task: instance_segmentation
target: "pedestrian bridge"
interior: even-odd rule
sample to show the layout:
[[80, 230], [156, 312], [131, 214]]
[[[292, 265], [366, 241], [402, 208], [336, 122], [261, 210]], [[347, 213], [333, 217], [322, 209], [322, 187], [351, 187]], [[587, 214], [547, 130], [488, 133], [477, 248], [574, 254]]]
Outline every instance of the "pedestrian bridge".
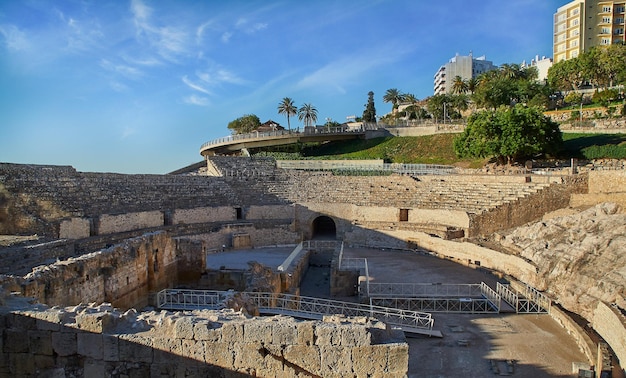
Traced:
[[[241, 295], [255, 304], [261, 314], [284, 315], [307, 319], [322, 319], [324, 315], [343, 315], [353, 317], [362, 316], [376, 318], [392, 327], [400, 329], [407, 333], [442, 337], [442, 333], [438, 330], [433, 330], [434, 320], [429, 313], [349, 302], [345, 302], [326, 299], [285, 294], [254, 292], [242, 292]], [[176, 310], [221, 309], [227, 297], [236, 294], [232, 291], [219, 291], [176, 289], [164, 289], [157, 294], [157, 305], [159, 309]]]
[[246, 149], [267, 147], [300, 143], [306, 143], [319, 142], [365, 138], [366, 128], [354, 129], [347, 129], [344, 127], [307, 127], [304, 131], [280, 130], [265, 132], [257, 132], [233, 135], [209, 141], [203, 144], [200, 149], [201, 156], [210, 156], [222, 154], [231, 154]]

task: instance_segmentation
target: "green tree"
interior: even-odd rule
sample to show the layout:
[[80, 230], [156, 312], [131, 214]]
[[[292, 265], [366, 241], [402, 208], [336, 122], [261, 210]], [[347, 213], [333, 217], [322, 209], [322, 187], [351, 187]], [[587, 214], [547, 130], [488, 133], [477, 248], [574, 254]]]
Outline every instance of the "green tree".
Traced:
[[474, 113], [469, 117], [467, 126], [463, 133], [454, 140], [454, 152], [460, 157], [479, 157], [483, 158], [494, 157], [500, 162], [506, 162], [510, 163], [521, 158], [531, 157], [543, 153], [556, 153], [562, 144], [562, 137], [557, 124], [544, 115], [539, 107], [528, 107], [518, 104], [513, 107], [501, 107], [496, 110], [485, 110]]
[[252, 114], [248, 114], [238, 118], [230, 122], [227, 127], [230, 129], [233, 134], [242, 134], [251, 132], [259, 127], [261, 123], [259, 119], [256, 115]]
[[393, 89], [388, 89], [383, 97], [383, 102], [388, 103], [392, 103], [392, 111], [396, 110], [398, 107], [403, 98], [403, 96], [401, 92], [397, 89], [395, 88], [391, 88]]
[[368, 101], [365, 107], [362, 117], [363, 122], [372, 123], [376, 123], [376, 111], [374, 101], [374, 93], [375, 92], [372, 91], [368, 92]]
[[462, 94], [467, 92], [468, 90], [468, 85], [467, 81], [463, 80], [461, 76], [457, 75], [453, 80], [452, 85], [452, 93], [455, 94]]
[[288, 127], [289, 131], [291, 130], [290, 125], [290, 116], [292, 116], [296, 115], [298, 110], [294, 103], [292, 99], [288, 97], [286, 97], [279, 103], [278, 108], [278, 113], [286, 116], [288, 121]]
[[479, 84], [479, 80], [480, 79], [473, 77], [467, 81], [467, 90], [473, 95], [476, 89]]
[[305, 127], [308, 126], [314, 126], [317, 120], [317, 109], [313, 105], [309, 103], [304, 103], [298, 111], [298, 116], [299, 120], [304, 122]]

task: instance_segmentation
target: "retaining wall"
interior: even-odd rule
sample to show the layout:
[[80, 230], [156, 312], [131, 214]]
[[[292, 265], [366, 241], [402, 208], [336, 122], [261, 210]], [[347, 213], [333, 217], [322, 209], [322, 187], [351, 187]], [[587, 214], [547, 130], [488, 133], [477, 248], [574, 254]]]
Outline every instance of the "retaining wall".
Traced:
[[616, 308], [603, 302], [599, 302], [593, 314], [593, 318], [591, 322], [594, 329], [611, 347], [622, 367], [626, 364], [626, 318], [623, 313]]
[[387, 331], [381, 323], [364, 319], [328, 318], [324, 321], [299, 321], [282, 317], [244, 319], [242, 315], [227, 311], [202, 311], [180, 313], [158, 312], [137, 313], [132, 310], [122, 313], [107, 305], [97, 307], [49, 308], [31, 306], [20, 310], [3, 313], [0, 317], [0, 375], [25, 377], [54, 376], [97, 377], [139, 377], [147, 376], [170, 377], [193, 376], [228, 377], [300, 377], [304, 376], [321, 377], [405, 377], [408, 371], [408, 347], [402, 334]]

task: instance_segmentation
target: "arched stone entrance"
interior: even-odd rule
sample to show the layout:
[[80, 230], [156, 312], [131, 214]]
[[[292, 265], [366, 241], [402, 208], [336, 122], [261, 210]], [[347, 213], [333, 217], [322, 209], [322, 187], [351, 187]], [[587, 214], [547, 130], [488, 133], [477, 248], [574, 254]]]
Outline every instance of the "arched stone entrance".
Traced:
[[333, 219], [327, 216], [319, 216], [313, 220], [312, 229], [312, 239], [336, 239], [337, 233], [336, 225]]

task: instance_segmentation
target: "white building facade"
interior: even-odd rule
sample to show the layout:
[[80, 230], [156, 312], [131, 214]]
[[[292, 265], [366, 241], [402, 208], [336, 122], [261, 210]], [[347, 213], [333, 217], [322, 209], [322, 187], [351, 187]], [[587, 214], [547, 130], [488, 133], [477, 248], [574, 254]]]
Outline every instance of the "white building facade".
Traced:
[[459, 76], [464, 80], [475, 78], [488, 71], [499, 68], [490, 61], [486, 60], [486, 56], [482, 56], [474, 58], [471, 53], [467, 56], [460, 56], [458, 54], [447, 63], [439, 68], [434, 77], [434, 95], [441, 94], [452, 93], [452, 88], [455, 76]]

